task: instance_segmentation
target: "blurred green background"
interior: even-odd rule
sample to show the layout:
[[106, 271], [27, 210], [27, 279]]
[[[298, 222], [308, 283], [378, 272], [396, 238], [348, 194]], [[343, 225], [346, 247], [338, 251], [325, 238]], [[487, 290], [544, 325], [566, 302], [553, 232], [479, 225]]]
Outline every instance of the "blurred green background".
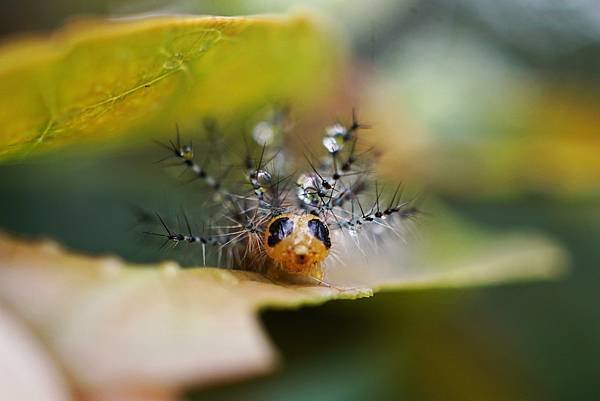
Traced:
[[[597, 307], [600, 257], [600, 72], [600, 9], [595, 1], [505, 0], [417, 1], [234, 1], [225, 3], [216, 1], [28, 1], [2, 1], [0, 32], [4, 37], [28, 31], [43, 31], [59, 26], [69, 17], [83, 14], [116, 16], [142, 12], [186, 12], [230, 15], [284, 11], [298, 7], [309, 7], [347, 35], [354, 55], [336, 94], [326, 100], [328, 117], [345, 115], [354, 104], [374, 127], [373, 138], [395, 149], [382, 172], [407, 181], [439, 199], [464, 218], [493, 229], [530, 229], [545, 232], [565, 245], [572, 255], [572, 273], [560, 282], [516, 285], [474, 290], [385, 293], [368, 299], [350, 302], [336, 301], [317, 308], [264, 312], [263, 321], [283, 357], [284, 367], [271, 376], [202, 391], [190, 389], [189, 398], [201, 400], [367, 400], [595, 400], [600, 357], [600, 311]], [[177, 204], [200, 202], [167, 178], [158, 166], [149, 164], [149, 155], [161, 155], [150, 143], [140, 143], [140, 147], [91, 157], [67, 152], [0, 168], [0, 227], [13, 232], [50, 236], [72, 248], [95, 253], [115, 252], [137, 262], [164, 258], [133, 229], [132, 204], [161, 209]]]

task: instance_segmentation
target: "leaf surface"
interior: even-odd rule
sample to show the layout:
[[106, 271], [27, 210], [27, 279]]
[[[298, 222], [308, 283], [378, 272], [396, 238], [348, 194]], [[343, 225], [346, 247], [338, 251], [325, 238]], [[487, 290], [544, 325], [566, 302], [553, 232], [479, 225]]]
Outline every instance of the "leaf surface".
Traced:
[[[134, 266], [112, 257], [99, 258], [72, 254], [50, 241], [28, 243], [5, 236], [0, 237], [0, 298], [33, 326], [84, 392], [94, 394], [115, 392], [119, 394], [170, 393], [189, 385], [201, 386], [269, 372], [278, 364], [278, 355], [257, 321], [256, 312], [263, 308], [294, 308], [304, 305], [313, 305], [334, 299], [353, 299], [372, 295], [373, 289], [396, 289], [451, 288], [499, 283], [517, 280], [551, 279], [563, 273], [566, 260], [564, 250], [542, 237], [520, 235], [496, 236], [476, 240], [463, 238], [466, 254], [449, 255], [440, 244], [444, 236], [434, 236], [435, 241], [421, 246], [405, 268], [394, 255], [387, 266], [369, 266], [370, 271], [347, 265], [332, 270], [331, 281], [340, 283], [333, 287], [296, 285], [273, 282], [256, 273], [215, 268], [182, 269], [171, 261], [155, 266]], [[438, 248], [439, 254], [433, 257], [427, 248]]]

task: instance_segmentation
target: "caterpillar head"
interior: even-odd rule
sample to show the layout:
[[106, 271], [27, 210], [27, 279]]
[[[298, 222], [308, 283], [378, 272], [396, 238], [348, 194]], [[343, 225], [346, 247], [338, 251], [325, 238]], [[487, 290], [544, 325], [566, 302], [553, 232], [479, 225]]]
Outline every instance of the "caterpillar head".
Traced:
[[282, 214], [272, 218], [267, 225], [265, 232], [265, 247], [267, 255], [271, 258], [286, 271], [299, 274], [312, 274], [315, 270], [320, 272], [320, 264], [328, 256], [331, 245], [329, 230], [325, 222], [317, 216], [310, 214], [297, 215], [293, 214]]

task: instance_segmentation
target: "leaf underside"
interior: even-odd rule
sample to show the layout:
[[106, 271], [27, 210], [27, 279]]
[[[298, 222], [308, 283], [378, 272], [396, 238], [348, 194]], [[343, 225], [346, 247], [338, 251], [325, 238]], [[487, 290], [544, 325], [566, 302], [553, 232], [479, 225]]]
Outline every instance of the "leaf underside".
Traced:
[[337, 57], [331, 41], [305, 16], [289, 17], [164, 17], [113, 22], [83, 21], [72, 24], [50, 37], [16, 40], [0, 48], [0, 121], [4, 122], [0, 136], [0, 160], [19, 158], [34, 152], [60, 148], [68, 144], [94, 141], [107, 141], [145, 130], [171, 132], [176, 121], [181, 125], [192, 124], [202, 117], [231, 118], [231, 113], [275, 101], [284, 101], [296, 104], [308, 101], [327, 87]]

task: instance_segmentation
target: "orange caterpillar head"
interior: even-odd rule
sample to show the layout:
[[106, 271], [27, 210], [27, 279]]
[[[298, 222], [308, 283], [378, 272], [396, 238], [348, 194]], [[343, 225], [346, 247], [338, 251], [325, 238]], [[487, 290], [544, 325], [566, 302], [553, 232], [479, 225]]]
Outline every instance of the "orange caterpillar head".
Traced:
[[284, 270], [291, 273], [309, 275], [321, 279], [322, 277], [321, 262], [328, 256], [331, 243], [328, 226], [317, 216], [310, 214], [297, 215], [288, 213], [279, 215], [271, 219], [267, 225], [265, 232], [266, 253], [271, 258]]

